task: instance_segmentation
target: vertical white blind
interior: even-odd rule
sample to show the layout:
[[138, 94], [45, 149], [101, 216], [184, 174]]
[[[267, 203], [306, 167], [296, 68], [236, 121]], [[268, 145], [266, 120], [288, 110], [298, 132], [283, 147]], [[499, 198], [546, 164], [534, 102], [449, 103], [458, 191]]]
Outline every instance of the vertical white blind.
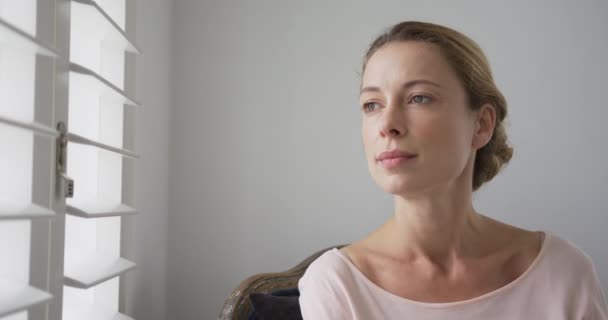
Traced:
[[[0, 187], [0, 320], [131, 319], [124, 314], [125, 299], [120, 278], [136, 266], [124, 256], [130, 240], [127, 219], [137, 212], [133, 197], [133, 172], [138, 156], [132, 149], [133, 108], [140, 105], [127, 89], [133, 87], [133, 77], [128, 73], [135, 59], [125, 56], [140, 53], [125, 31], [131, 16], [127, 0], [0, 0], [0, 149], [0, 177], [4, 182]], [[74, 196], [67, 199], [59, 193], [65, 189], [57, 172], [57, 140], [60, 135], [56, 127], [59, 122], [67, 124], [67, 175], [75, 181]]]
[[125, 52], [139, 52], [125, 33], [126, 4], [124, 0], [100, 1], [74, 0], [71, 7], [70, 43], [69, 138], [67, 174], [78, 183], [75, 195], [67, 200], [65, 251], [65, 283], [63, 300], [64, 309], [63, 320], [92, 319], [129, 319], [119, 312], [120, 275], [134, 268], [135, 264], [121, 256], [121, 225], [123, 216], [136, 213], [134, 206], [123, 199], [123, 162], [138, 157], [133, 151], [123, 148], [125, 116], [125, 109], [139, 105], [125, 90]]
[[[40, 113], [44, 113], [36, 103], [36, 76], [38, 55], [55, 56], [53, 48], [36, 38], [37, 21], [36, 16], [37, 2], [32, 0], [14, 1], [0, 0], [0, 147], [2, 151], [0, 158], [0, 176], [3, 182], [0, 186], [0, 319], [21, 320], [28, 319], [28, 308], [48, 302], [53, 296], [44, 288], [39, 288], [32, 284], [31, 274], [34, 270], [32, 266], [32, 254], [48, 254], [48, 252], [34, 250], [32, 231], [32, 218], [52, 218], [55, 214], [51, 208], [51, 184], [50, 177], [52, 161], [49, 150], [54, 142], [55, 132], [50, 122], [38, 122]], [[52, 101], [47, 101], [46, 108], [52, 108]], [[52, 88], [52, 81], [45, 85]], [[43, 190], [38, 195], [35, 190]]]

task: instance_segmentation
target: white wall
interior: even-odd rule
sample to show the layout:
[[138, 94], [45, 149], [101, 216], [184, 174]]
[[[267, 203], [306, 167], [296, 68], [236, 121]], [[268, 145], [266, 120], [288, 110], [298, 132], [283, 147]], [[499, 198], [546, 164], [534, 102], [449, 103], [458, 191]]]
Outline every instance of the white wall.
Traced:
[[496, 2], [476, 1], [302, 1], [201, 1], [175, 0], [173, 9], [172, 44], [171, 118], [167, 295], [169, 319], [215, 319], [226, 296], [241, 280], [254, 273], [285, 270], [320, 248], [356, 240], [383, 222], [392, 212], [392, 198], [382, 193], [369, 177], [363, 153], [360, 130], [361, 121], [357, 100], [360, 63], [366, 47], [379, 32], [390, 25], [403, 20], [415, 19], [445, 24], [470, 35], [487, 51], [498, 84], [510, 103], [510, 136], [516, 152], [509, 168], [475, 196], [478, 211], [524, 228], [549, 230], [580, 245], [595, 261], [604, 288], [608, 288], [608, 252], [605, 248], [608, 219], [608, 178], [605, 124], [608, 117], [606, 78], [608, 71], [608, 3], [604, 1], [537, 1], [530, 5], [523, 1]]
[[137, 57], [136, 86], [136, 96], [143, 105], [137, 112], [136, 145], [141, 157], [138, 161], [138, 168], [136, 178], [138, 215], [134, 217], [136, 226], [135, 245], [137, 268], [126, 276], [128, 287], [128, 314], [139, 320], [155, 320], [174, 319], [166, 317], [166, 296], [167, 225], [168, 215], [168, 154], [170, 111], [170, 87], [169, 78], [170, 56], [170, 21], [172, 5], [170, 0], [137, 0], [136, 43], [143, 53]]

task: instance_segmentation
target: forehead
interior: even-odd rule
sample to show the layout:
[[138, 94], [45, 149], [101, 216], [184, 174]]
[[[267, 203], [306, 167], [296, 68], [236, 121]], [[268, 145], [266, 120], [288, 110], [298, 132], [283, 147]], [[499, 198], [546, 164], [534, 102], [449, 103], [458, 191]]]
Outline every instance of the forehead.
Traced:
[[452, 86], [454, 81], [458, 81], [456, 75], [442, 54], [439, 47], [433, 44], [420, 41], [402, 41], [398, 42], [392, 42], [383, 46], [374, 53], [367, 62], [362, 81], [363, 86], [370, 85], [370, 86], [389, 87], [396, 85], [400, 85], [404, 82], [417, 79], [423, 79], [432, 81], [438, 83], [442, 86]]

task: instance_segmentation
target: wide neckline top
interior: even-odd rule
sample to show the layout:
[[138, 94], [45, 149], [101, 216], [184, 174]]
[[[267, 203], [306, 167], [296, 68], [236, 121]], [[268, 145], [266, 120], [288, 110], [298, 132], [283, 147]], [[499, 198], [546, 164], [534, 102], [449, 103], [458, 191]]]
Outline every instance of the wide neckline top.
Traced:
[[365, 283], [373, 290], [384, 296], [396, 301], [396, 303], [402, 303], [430, 308], [445, 308], [466, 306], [480, 302], [502, 294], [524, 281], [536, 268], [545, 255], [552, 237], [551, 232], [545, 231], [541, 231], [543, 236], [541, 248], [535, 259], [519, 277], [507, 284], [495, 290], [473, 298], [459, 301], [434, 303], [430, 302], [423, 302], [414, 300], [399, 296], [384, 289], [377, 285], [363, 274], [346, 255], [337, 248], [333, 248], [331, 251], [339, 256], [353, 271], [354, 276], [360, 279]]

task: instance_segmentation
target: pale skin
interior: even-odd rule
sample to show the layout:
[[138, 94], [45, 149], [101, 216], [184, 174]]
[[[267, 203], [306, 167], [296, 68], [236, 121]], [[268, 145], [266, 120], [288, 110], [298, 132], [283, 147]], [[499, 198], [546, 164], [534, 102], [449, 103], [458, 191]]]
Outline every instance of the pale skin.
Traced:
[[[490, 141], [496, 122], [496, 112], [491, 104], [484, 105], [477, 111], [470, 110], [466, 92], [459, 78], [435, 45], [418, 41], [390, 42], [377, 50], [368, 60], [362, 79], [360, 101], [362, 116], [362, 136], [370, 173], [375, 182], [385, 191], [394, 195], [394, 214], [381, 226], [363, 239], [341, 249], [367, 278], [390, 293], [412, 300], [435, 303], [468, 300], [503, 287], [517, 278], [529, 267], [540, 251], [543, 233], [525, 230], [497, 221], [477, 212], [472, 205], [472, 181], [475, 152]], [[395, 168], [385, 169], [377, 159], [380, 153], [394, 149], [407, 151], [417, 155], [414, 159]]]

